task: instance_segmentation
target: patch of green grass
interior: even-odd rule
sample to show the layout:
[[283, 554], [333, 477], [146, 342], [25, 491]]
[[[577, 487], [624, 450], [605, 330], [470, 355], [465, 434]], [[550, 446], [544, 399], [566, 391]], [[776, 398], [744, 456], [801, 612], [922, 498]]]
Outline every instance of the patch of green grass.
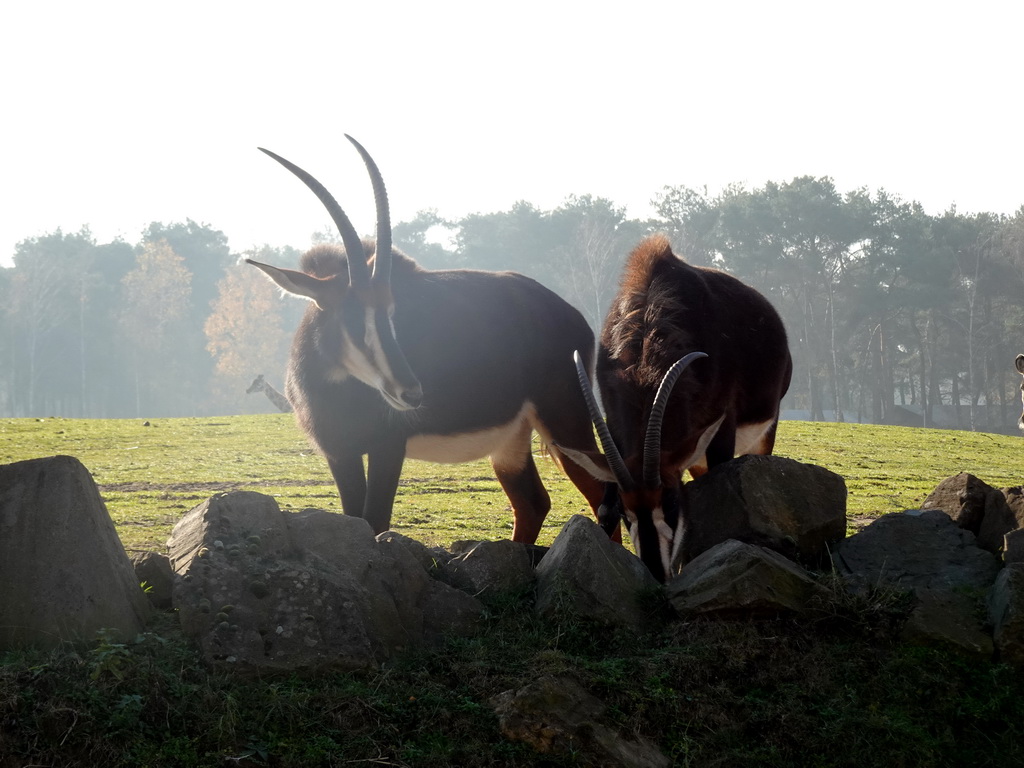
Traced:
[[851, 519], [917, 508], [942, 480], [963, 472], [971, 473], [995, 488], [1017, 486], [1024, 483], [1024, 475], [1020, 468], [1020, 457], [1024, 444], [1020, 437], [986, 433], [871, 425], [789, 421], [780, 423], [775, 453], [801, 461], [820, 465], [842, 476], [848, 487], [848, 515]]
[[[173, 524], [189, 509], [219, 491], [252, 490], [273, 495], [284, 509], [320, 508], [341, 511], [337, 492], [324, 460], [312, 450], [290, 414], [154, 420], [147, 427], [141, 420], [0, 419], [0, 463], [61, 454], [74, 455], [92, 472], [126, 548], [162, 550]], [[1021, 438], [1015, 436], [869, 425], [787, 421], [780, 424], [775, 454], [826, 467], [844, 478], [848, 488], [848, 514], [851, 519], [917, 507], [941, 480], [966, 470], [995, 487], [1014, 486], [1024, 482], [1020, 469]], [[497, 539], [511, 535], [512, 511], [486, 460], [445, 466], [410, 460], [405, 465], [394, 508], [392, 528], [429, 544], [447, 546], [459, 539]], [[571, 515], [590, 511], [581, 495], [552, 461], [538, 454], [535, 461], [552, 498], [552, 510], [541, 531], [539, 543], [548, 545]]]

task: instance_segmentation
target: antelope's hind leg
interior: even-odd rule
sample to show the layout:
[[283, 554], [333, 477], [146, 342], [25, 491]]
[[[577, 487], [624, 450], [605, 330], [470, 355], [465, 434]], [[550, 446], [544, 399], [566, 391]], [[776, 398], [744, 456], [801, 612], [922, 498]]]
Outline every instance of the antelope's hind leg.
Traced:
[[551, 507], [550, 497], [542, 482], [532, 455], [532, 426], [526, 420], [507, 443], [490, 457], [494, 473], [512, 505], [514, 521], [512, 540], [531, 544], [536, 542], [541, 527]]

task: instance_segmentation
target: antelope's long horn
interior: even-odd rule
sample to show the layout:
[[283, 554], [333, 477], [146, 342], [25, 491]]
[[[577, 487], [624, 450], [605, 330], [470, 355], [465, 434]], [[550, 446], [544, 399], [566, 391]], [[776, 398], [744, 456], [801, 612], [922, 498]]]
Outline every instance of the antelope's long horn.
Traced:
[[345, 134], [346, 138], [355, 146], [362, 158], [369, 174], [374, 192], [376, 212], [376, 254], [371, 282], [389, 284], [392, 250], [392, 237], [388, 199], [384, 182], [377, 166], [372, 158], [362, 145], [350, 135]]
[[342, 238], [347, 257], [350, 284], [355, 288], [367, 286], [370, 280], [366, 263], [366, 255], [360, 237], [341, 207], [325, 187], [310, 174], [301, 168], [271, 151], [260, 147], [261, 151], [274, 159], [298, 177], [314, 193], [329, 212]]
[[660, 467], [661, 435], [664, 416], [670, 394], [677, 380], [684, 370], [694, 361], [709, 356], [702, 352], [692, 352], [683, 357], [671, 366], [664, 376], [658, 388], [648, 421], [644, 444], [643, 467], [643, 480], [645, 488], [656, 488], [661, 486]]
[[578, 350], [573, 354], [581, 389], [587, 404], [588, 410], [599, 437], [600, 442], [610, 469], [620, 487], [626, 490], [632, 489], [635, 484], [616, 445], [613, 440], [607, 425], [598, 408], [592, 390], [591, 384], [581, 356]]

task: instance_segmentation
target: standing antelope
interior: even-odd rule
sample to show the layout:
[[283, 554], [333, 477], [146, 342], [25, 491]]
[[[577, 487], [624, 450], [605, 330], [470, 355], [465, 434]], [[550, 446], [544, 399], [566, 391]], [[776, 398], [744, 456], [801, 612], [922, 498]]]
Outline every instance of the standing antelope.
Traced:
[[687, 518], [681, 482], [685, 469], [694, 477], [742, 453], [769, 454], [773, 451], [781, 399], [790, 384], [792, 365], [785, 329], [777, 312], [757, 291], [722, 271], [689, 265], [674, 255], [665, 236], [653, 236], [643, 241], [628, 258], [619, 291], [606, 319], [599, 347], [596, 376], [607, 416], [605, 425], [594, 401], [584, 359], [577, 356], [578, 376], [606, 455], [567, 454], [610, 485], [597, 517], [610, 534], [618, 533], [621, 515], [625, 516], [637, 554], [661, 581], [668, 580], [680, 558]]
[[[1018, 354], [1015, 359], [1015, 368], [1024, 378], [1024, 354]], [[1018, 428], [1024, 431], [1024, 410], [1022, 410], [1022, 414], [1018, 421]], [[1024, 405], [1024, 379], [1022, 379], [1021, 387], [1022, 395], [1022, 405]]]
[[[524, 275], [465, 270], [427, 271], [392, 246], [389, 208], [383, 180], [372, 158], [358, 142], [346, 136], [359, 152], [369, 172], [377, 203], [376, 241], [362, 241], [336, 201], [316, 179], [285, 159], [262, 149], [303, 181], [327, 208], [341, 235], [345, 247], [318, 245], [303, 255], [299, 272], [250, 261], [286, 291], [311, 300], [293, 341], [285, 388], [301, 426], [326, 458], [346, 513], [366, 518], [376, 533], [389, 529], [395, 495], [405, 456], [437, 462], [461, 462], [489, 456], [497, 478], [512, 504], [514, 517], [513, 540], [534, 543], [551, 503], [530, 453], [534, 429], [559, 460], [558, 444], [577, 450], [597, 450], [587, 409], [569, 360], [573, 349], [584, 349], [584, 366], [592, 364], [594, 338], [582, 315], [550, 290]], [[602, 484], [570, 461], [561, 465], [596, 511], [602, 495]]]

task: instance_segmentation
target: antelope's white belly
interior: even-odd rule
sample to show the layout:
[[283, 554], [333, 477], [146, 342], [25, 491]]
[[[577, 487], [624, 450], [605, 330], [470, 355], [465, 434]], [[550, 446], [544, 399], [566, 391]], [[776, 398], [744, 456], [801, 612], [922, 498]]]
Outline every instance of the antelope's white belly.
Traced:
[[425, 434], [413, 436], [406, 443], [406, 457], [438, 463], [458, 463], [471, 461], [490, 456], [500, 459], [506, 456], [510, 459], [519, 453], [528, 452], [533, 428], [532, 421], [533, 405], [526, 402], [520, 412], [508, 422], [476, 431], [447, 435]]
[[[765, 435], [773, 424], [775, 420], [769, 420], [761, 423], [749, 424], [736, 429], [734, 456], [742, 456], [754, 452], [759, 452]], [[687, 467], [695, 466], [701, 469], [707, 469], [706, 449], [711, 440], [716, 434], [724, 416], [710, 426], [701, 437], [694, 453], [682, 466]]]
[[738, 456], [746, 455], [756, 450], [760, 450], [762, 440], [773, 424], [775, 420], [769, 420], [758, 424], [753, 424], [744, 426], [737, 429], [735, 443], [735, 455]]

